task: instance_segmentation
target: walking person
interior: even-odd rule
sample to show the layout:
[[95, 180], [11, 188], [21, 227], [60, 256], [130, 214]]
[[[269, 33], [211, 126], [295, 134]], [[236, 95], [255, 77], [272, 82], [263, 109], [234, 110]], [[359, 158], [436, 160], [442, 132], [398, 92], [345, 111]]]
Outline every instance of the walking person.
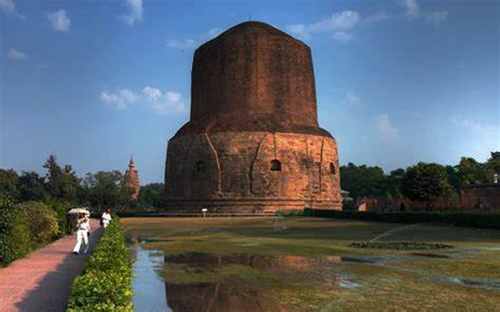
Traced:
[[84, 254], [88, 253], [89, 245], [89, 234], [91, 229], [90, 226], [90, 222], [88, 216], [84, 214], [80, 214], [76, 226], [76, 237], [77, 241], [75, 246], [73, 250], [73, 254], [79, 255], [82, 243], [83, 242], [84, 244]]
[[108, 226], [112, 219], [111, 214], [111, 209], [108, 208], [102, 215], [101, 219], [101, 223], [104, 228], [106, 228]]

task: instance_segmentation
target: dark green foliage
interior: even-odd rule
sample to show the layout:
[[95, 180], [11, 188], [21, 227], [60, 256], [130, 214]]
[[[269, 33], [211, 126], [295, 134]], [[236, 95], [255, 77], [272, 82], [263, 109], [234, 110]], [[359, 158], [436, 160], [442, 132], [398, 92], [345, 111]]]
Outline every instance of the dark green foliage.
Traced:
[[57, 217], [58, 227], [59, 231], [58, 235], [59, 237], [63, 236], [67, 234], [71, 234], [73, 231], [68, 219], [67, 212], [74, 206], [70, 203], [62, 200], [53, 199], [45, 200], [45, 204], [52, 209], [55, 213]]
[[88, 203], [93, 207], [94, 207], [100, 212], [108, 208], [112, 208], [115, 210], [121, 210], [122, 207], [127, 204], [130, 197], [129, 192], [123, 185], [123, 176], [121, 172], [114, 170], [116, 171], [100, 171], [94, 174], [88, 173], [87, 174], [83, 182], [83, 186], [86, 191]]
[[23, 211], [17, 208], [9, 197], [0, 195], [0, 265], [6, 265], [14, 260], [27, 254], [30, 250], [31, 245], [30, 242], [30, 228], [26, 216]]
[[437, 164], [418, 163], [417, 165], [408, 168], [402, 180], [401, 186], [401, 190], [404, 195], [411, 200], [431, 202], [436, 199], [444, 195], [451, 193], [451, 187], [448, 182], [448, 175], [445, 167]]
[[[363, 197], [383, 197], [388, 198], [406, 196], [403, 192], [403, 178], [411, 176], [415, 173], [415, 167], [419, 167], [419, 169], [434, 170], [429, 168], [422, 168], [422, 162], [416, 165], [407, 169], [413, 171], [408, 175], [405, 169], [399, 169], [391, 171], [389, 175], [385, 175], [382, 169], [378, 167], [371, 167], [363, 165], [359, 166], [350, 163], [340, 168], [341, 176], [341, 188], [350, 192], [349, 196], [356, 200]], [[451, 188], [452, 192], [444, 195], [457, 198], [460, 191], [463, 185], [477, 183], [492, 183], [494, 172], [500, 173], [500, 152], [492, 152], [490, 158], [486, 163], [481, 163], [470, 157], [462, 157], [458, 165], [445, 167], [437, 164], [425, 164], [429, 167], [443, 167], [446, 174], [446, 182]], [[419, 198], [427, 197], [433, 193], [428, 191], [426, 195], [419, 191], [422, 196], [418, 195]], [[411, 185], [407, 184], [404, 186], [407, 193]], [[443, 184], [437, 184], [434, 189], [439, 189]], [[423, 186], [413, 185], [414, 190]], [[443, 169], [439, 169], [441, 175]], [[444, 182], [440, 178], [439, 181]]]
[[71, 296], [68, 305], [67, 312], [86, 311], [125, 311], [129, 312], [133, 311], [132, 298], [132, 264], [129, 251], [126, 246], [124, 234], [118, 219], [115, 215], [113, 221], [106, 229], [97, 246], [87, 264], [84, 274], [76, 278], [73, 284]]
[[461, 185], [467, 184], [482, 183], [486, 183], [490, 182], [488, 176], [486, 169], [486, 165], [478, 162], [474, 158], [466, 157], [462, 157], [458, 166], [458, 173]]
[[12, 169], [7, 170], [3, 169], [0, 169], [0, 195], [8, 196], [11, 198], [17, 198], [19, 194], [18, 193], [17, 185], [18, 183], [18, 176], [16, 172]]
[[65, 165], [64, 168], [59, 166], [54, 155], [50, 155], [48, 159], [45, 163], [43, 167], [47, 169], [48, 172], [46, 177], [47, 179], [46, 188], [50, 195], [54, 198], [62, 199], [71, 202], [77, 202], [79, 192], [80, 184], [80, 180], [77, 176], [70, 165]]
[[500, 214], [475, 214], [459, 212], [440, 212], [398, 213], [383, 213], [369, 212], [347, 211], [324, 210], [314, 209], [305, 209], [304, 216], [310, 216], [327, 218], [350, 219], [369, 221], [412, 224], [413, 223], [441, 223], [450, 224], [458, 226], [484, 228], [500, 229]]
[[400, 168], [395, 170], [391, 171], [389, 176], [387, 176], [386, 181], [386, 194], [389, 196], [395, 197], [399, 197], [402, 195], [401, 192], [401, 187], [402, 181], [405, 175], [405, 170]]
[[488, 160], [486, 164], [486, 165], [488, 172], [489, 177], [492, 181], [492, 176], [496, 173], [500, 175], [500, 152], [496, 151], [498, 152], [491, 152], [491, 156]]
[[161, 208], [164, 195], [165, 185], [162, 183], [152, 183], [141, 187], [138, 202], [139, 206], [143, 208]]
[[30, 201], [17, 205], [16, 208], [24, 214], [30, 230], [30, 243], [31, 249], [35, 249], [48, 243], [57, 238], [59, 231], [57, 219], [57, 214], [51, 209], [43, 203], [34, 201]]
[[30, 200], [40, 201], [45, 200], [49, 195], [45, 187], [45, 183], [44, 178], [39, 176], [37, 172], [31, 171], [33, 172], [22, 172], [18, 179], [18, 183], [17, 187], [19, 192], [19, 197], [20, 201], [32, 201]]
[[460, 179], [458, 166], [446, 166], [447, 176], [448, 181], [451, 186], [453, 187], [454, 191], [458, 193], [459, 192], [461, 187], [461, 183]]
[[386, 180], [383, 169], [379, 167], [369, 167], [364, 165], [358, 166], [350, 163], [346, 166], [342, 166], [340, 169], [340, 174], [341, 188], [350, 192], [350, 196], [353, 198], [357, 198], [367, 196], [384, 196], [386, 193]]

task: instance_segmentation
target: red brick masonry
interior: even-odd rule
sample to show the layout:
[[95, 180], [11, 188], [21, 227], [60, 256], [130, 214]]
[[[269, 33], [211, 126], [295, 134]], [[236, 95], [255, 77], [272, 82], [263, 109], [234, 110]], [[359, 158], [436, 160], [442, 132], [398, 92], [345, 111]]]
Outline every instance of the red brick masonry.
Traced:
[[318, 126], [314, 75], [310, 48], [302, 42], [271, 26], [260, 22], [245, 22], [234, 27], [199, 47], [193, 58], [190, 121], [183, 126], [168, 143], [165, 180], [168, 210], [186, 212], [208, 208], [209, 212], [258, 213], [308, 208], [341, 209], [341, 202], [337, 147], [336, 141], [329, 132]]

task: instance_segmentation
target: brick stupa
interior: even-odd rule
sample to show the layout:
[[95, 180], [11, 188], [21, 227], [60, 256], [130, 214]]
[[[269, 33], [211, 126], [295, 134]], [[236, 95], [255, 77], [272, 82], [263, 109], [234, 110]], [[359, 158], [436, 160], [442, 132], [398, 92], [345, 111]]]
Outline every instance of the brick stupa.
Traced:
[[169, 140], [165, 173], [167, 209], [171, 211], [198, 212], [202, 208], [207, 208], [211, 211], [233, 213], [272, 213], [278, 210], [298, 210], [306, 208], [340, 209], [341, 203], [337, 145], [331, 134], [318, 126], [314, 76], [310, 47], [272, 26], [259, 22], [246, 22], [233, 27], [202, 45], [195, 51], [192, 69], [191, 106], [190, 120]]
[[128, 169], [125, 173], [125, 181], [127, 186], [130, 191], [130, 195], [132, 200], [137, 200], [139, 196], [140, 190], [140, 184], [138, 172], [134, 161], [132, 157], [131, 158], [129, 162]]

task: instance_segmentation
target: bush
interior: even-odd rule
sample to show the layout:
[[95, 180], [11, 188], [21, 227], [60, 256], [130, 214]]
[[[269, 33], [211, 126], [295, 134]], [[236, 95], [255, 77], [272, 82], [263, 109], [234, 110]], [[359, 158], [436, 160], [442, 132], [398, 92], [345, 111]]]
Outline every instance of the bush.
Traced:
[[68, 234], [72, 234], [73, 230], [67, 216], [67, 212], [71, 209], [72, 205], [68, 202], [60, 200], [54, 200], [52, 199], [45, 202], [45, 204], [49, 207], [56, 213], [59, 231], [58, 236], [61, 237]]
[[17, 208], [9, 197], [0, 196], [0, 262], [2, 265], [6, 265], [18, 258], [22, 257], [30, 252], [30, 228], [26, 216], [23, 211]]
[[30, 230], [31, 244], [32, 249], [34, 249], [47, 244], [57, 238], [59, 231], [56, 213], [51, 209], [41, 202], [30, 201], [18, 205], [18, 209], [22, 210], [26, 217], [27, 218]]
[[420, 223], [435, 222], [467, 227], [484, 228], [500, 229], [500, 214], [479, 214], [459, 212], [409, 212], [387, 213], [348, 211], [309, 209], [305, 209], [304, 215], [309, 216], [329, 218], [348, 219], [353, 219], [369, 221], [396, 223]]
[[76, 278], [73, 284], [71, 296], [68, 305], [67, 312], [102, 311], [118, 311], [129, 312], [133, 311], [132, 298], [132, 264], [130, 254], [127, 248], [123, 231], [120, 226], [118, 218], [115, 216], [110, 224], [106, 229], [91, 257], [90, 257], [83, 275]]

